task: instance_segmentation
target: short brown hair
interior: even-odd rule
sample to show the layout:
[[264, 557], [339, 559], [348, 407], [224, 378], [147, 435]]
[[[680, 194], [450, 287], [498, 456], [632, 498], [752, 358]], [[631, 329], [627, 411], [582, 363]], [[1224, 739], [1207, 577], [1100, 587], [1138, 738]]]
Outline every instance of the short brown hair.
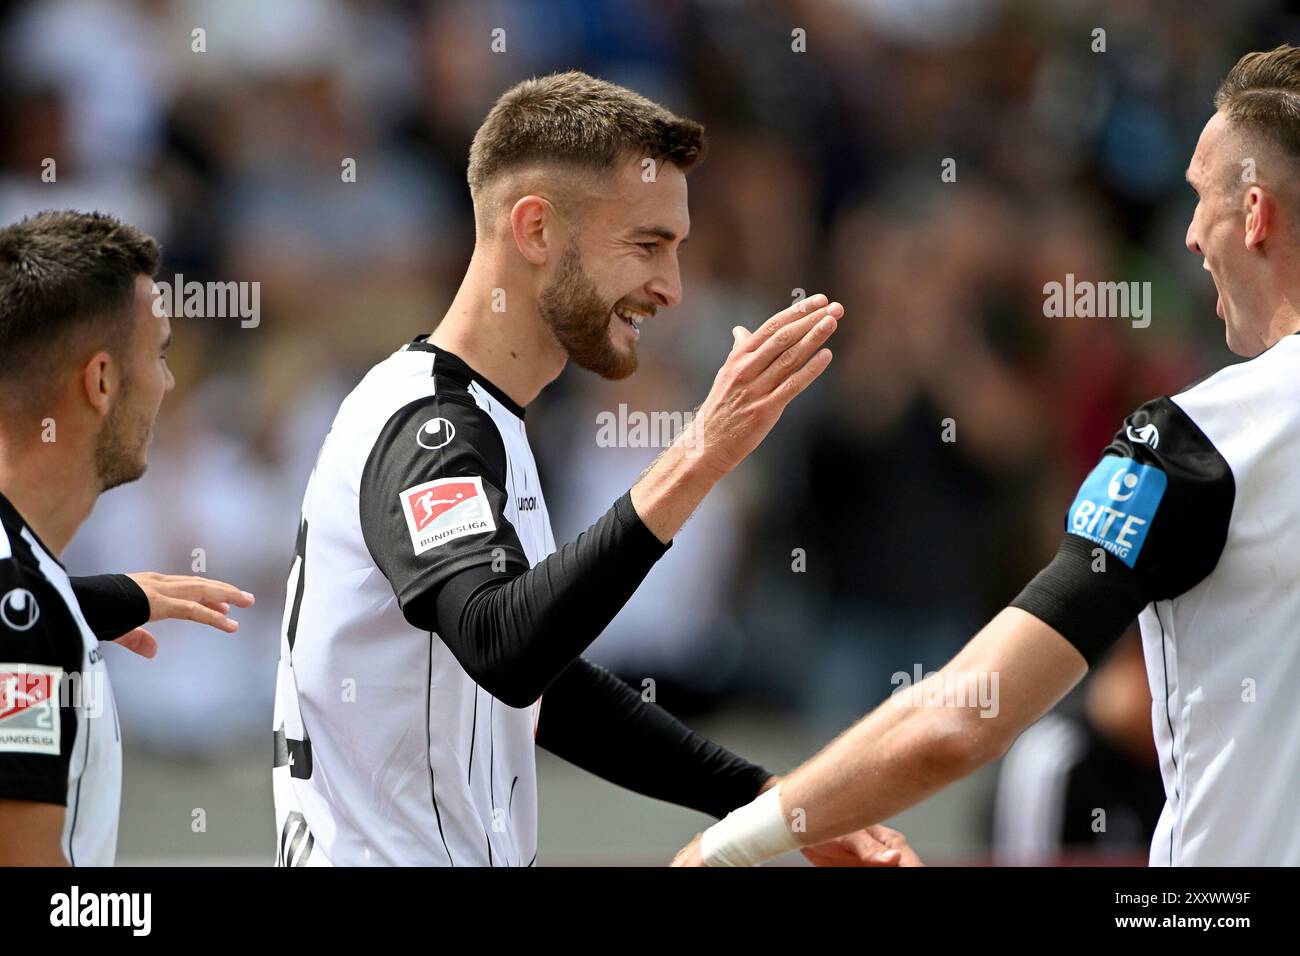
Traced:
[[556, 163], [600, 173], [611, 171], [620, 160], [636, 156], [672, 163], [685, 172], [702, 159], [706, 147], [703, 125], [677, 115], [635, 92], [576, 70], [526, 80], [509, 89], [499, 98], [474, 136], [469, 152], [468, 183], [476, 201], [483, 187], [500, 173], [535, 163]]
[[1280, 148], [1288, 157], [1300, 163], [1300, 47], [1285, 44], [1266, 52], [1252, 52], [1242, 57], [1226, 76], [1214, 97], [1215, 108], [1225, 114], [1233, 126], [1259, 135]]
[[155, 275], [161, 253], [157, 242], [140, 230], [106, 214], [69, 211], [45, 211], [0, 229], [0, 388], [6, 403], [28, 409], [46, 402], [75, 335], [86, 338], [95, 347], [119, 351], [130, 338], [136, 278]]

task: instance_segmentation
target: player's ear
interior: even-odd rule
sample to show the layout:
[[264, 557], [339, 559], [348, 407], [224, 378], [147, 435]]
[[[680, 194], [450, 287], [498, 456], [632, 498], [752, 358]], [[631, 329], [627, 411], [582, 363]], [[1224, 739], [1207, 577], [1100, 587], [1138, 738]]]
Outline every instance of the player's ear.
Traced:
[[563, 225], [551, 202], [543, 197], [535, 195], [527, 195], [518, 200], [511, 209], [510, 224], [513, 239], [521, 255], [530, 263], [538, 266], [545, 265], [549, 257], [558, 253], [562, 239]]
[[81, 382], [86, 400], [101, 418], [107, 415], [118, 387], [119, 373], [118, 368], [107, 351], [101, 350], [92, 355], [82, 367]]
[[1268, 236], [1276, 213], [1274, 197], [1266, 190], [1257, 185], [1252, 185], [1246, 191], [1245, 198], [1246, 212], [1244, 237], [1247, 250], [1258, 248]]

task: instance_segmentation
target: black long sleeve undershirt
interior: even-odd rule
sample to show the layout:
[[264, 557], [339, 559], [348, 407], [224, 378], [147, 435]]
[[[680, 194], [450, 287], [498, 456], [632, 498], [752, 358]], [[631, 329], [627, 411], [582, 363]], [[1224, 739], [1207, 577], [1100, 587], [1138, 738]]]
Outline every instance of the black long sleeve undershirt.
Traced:
[[635, 512], [628, 492], [587, 531], [530, 569], [498, 571], [481, 564], [457, 573], [438, 589], [412, 598], [402, 609], [409, 623], [436, 632], [471, 678], [496, 698], [512, 706], [525, 708], [545, 692], [537, 733], [538, 745], [583, 769], [633, 791], [720, 817], [753, 799], [772, 774], [696, 734], [613, 675], [578, 656], [612, 621], [668, 546], [654, 536]]
[[123, 573], [70, 577], [72, 589], [88, 625], [100, 641], [111, 641], [146, 623], [150, 615], [149, 601], [145, 593], [135, 581]]
[[659, 557], [672, 545], [660, 542], [635, 513], [629, 492], [621, 497], [592, 527], [527, 571], [512, 566], [501, 572], [486, 564], [475, 565], [451, 577], [443, 586], [410, 599], [402, 610], [409, 623], [423, 630], [436, 631], [469, 675], [499, 700], [514, 707], [528, 707], [593, 642], [630, 598]]
[[580, 657], [549, 686], [539, 716], [536, 743], [551, 753], [610, 782], [640, 794], [690, 808], [719, 818], [754, 799], [772, 774], [696, 734], [658, 705], [645, 701], [640, 693], [610, 672]]

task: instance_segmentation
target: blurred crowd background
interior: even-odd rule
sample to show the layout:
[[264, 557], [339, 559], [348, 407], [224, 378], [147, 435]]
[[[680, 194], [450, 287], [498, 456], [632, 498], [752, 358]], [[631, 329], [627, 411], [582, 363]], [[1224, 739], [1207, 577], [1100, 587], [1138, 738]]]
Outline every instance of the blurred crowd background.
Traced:
[[[65, 557], [75, 571], [199, 569], [259, 595], [234, 638], [161, 625], [156, 661], [109, 654], [128, 747], [121, 862], [271, 862], [270, 764], [274, 659], [301, 493], [338, 402], [370, 366], [440, 319], [467, 264], [474, 237], [464, 170], [470, 137], [498, 94], [526, 76], [575, 67], [628, 86], [708, 126], [709, 157], [690, 177], [692, 241], [682, 254], [685, 301], [646, 326], [639, 374], [615, 384], [570, 368], [528, 411], [557, 540], [572, 539], [626, 489], [658, 449], [599, 447], [597, 417], [602, 411], [689, 411], [705, 394], [737, 323], [754, 326], [803, 291], [824, 290], [847, 305], [830, 372], [794, 406], [754, 458], [719, 487], [591, 653], [638, 686], [652, 678], [659, 701], [747, 755], [785, 771], [891, 692], [891, 674], [936, 669], [1051, 557], [1073, 492], [1128, 411], [1230, 362], [1209, 278], [1182, 244], [1195, 200], [1182, 175], [1220, 79], [1241, 54], [1296, 38], [1300, 4], [1278, 0], [1059, 2], [980, 0], [476, 0], [472, 2], [369, 2], [365, 0], [49, 0], [0, 6], [0, 222], [50, 207], [107, 210], [159, 237], [166, 250], [160, 278], [260, 282], [260, 324], [244, 329], [237, 318], [176, 318], [172, 362], [178, 385], [163, 407], [147, 477], [104, 497]], [[1118, 778], [1094, 800], [1159, 806], [1144, 679], [1131, 639], [1117, 651], [1105, 693], [1078, 692], [1037, 749], [904, 819], [910, 838], [934, 862], [1006, 859], [1011, 847], [1052, 847], [1010, 833], [1033, 811], [1006, 801], [1019, 772], [1031, 797], [1098, 747]], [[542, 862], [662, 862], [706, 821], [612, 789], [548, 759], [542, 764]], [[1043, 284], [1078, 279], [1152, 283], [1151, 326], [1114, 318], [1045, 318]], [[1103, 850], [1143, 860], [1147, 808]], [[41, 181], [44, 159], [57, 160], [57, 182]], [[343, 159], [356, 160], [356, 183], [341, 181]], [[806, 52], [791, 51], [793, 29], [806, 30]], [[192, 51], [194, 28], [205, 30], [206, 52]]]

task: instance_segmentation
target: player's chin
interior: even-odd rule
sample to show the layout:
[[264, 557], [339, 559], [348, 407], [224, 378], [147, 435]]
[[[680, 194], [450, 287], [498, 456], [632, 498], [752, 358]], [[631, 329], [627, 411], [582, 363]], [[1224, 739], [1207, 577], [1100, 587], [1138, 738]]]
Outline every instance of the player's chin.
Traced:
[[149, 428], [145, 430], [136, 446], [134, 453], [131, 457], [130, 465], [125, 469], [128, 476], [126, 481], [135, 481], [141, 479], [148, 469], [148, 458], [154, 438], [154, 423], [151, 422]]
[[101, 474], [101, 493], [108, 491], [139, 480], [147, 472], [147, 462], [143, 459], [131, 465], [113, 469]]
[[607, 380], [615, 381], [624, 379], [630, 376], [637, 370], [639, 362], [636, 343], [620, 342], [612, 335], [607, 349], [597, 362], [587, 367]]

